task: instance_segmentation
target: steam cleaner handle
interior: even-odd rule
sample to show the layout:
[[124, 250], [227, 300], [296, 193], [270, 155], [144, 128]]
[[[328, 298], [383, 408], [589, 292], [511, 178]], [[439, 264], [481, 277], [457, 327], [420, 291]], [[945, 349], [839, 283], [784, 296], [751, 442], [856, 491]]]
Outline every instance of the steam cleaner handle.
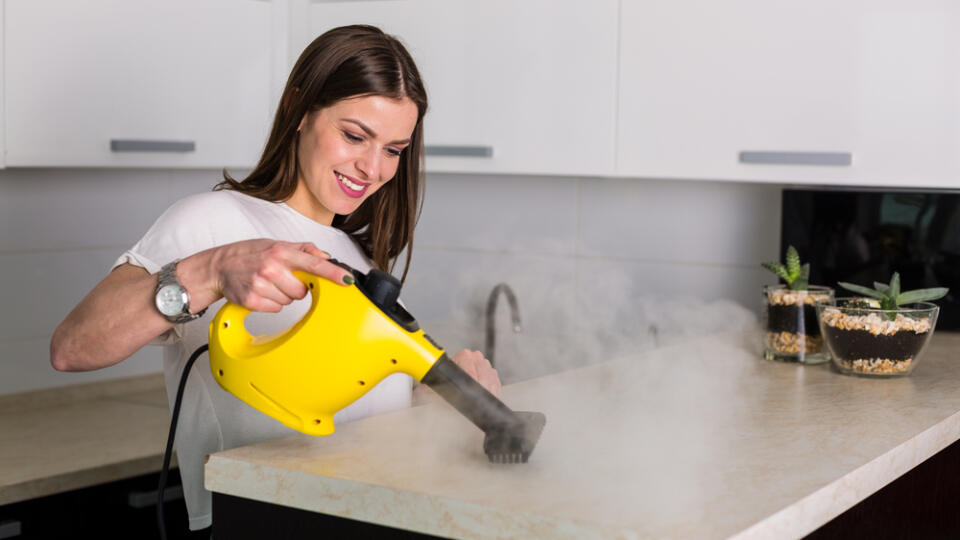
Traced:
[[435, 362], [420, 381], [429, 386], [467, 418], [485, 432], [494, 427], [500, 428], [518, 422], [513, 411], [470, 376], [444, 353]]

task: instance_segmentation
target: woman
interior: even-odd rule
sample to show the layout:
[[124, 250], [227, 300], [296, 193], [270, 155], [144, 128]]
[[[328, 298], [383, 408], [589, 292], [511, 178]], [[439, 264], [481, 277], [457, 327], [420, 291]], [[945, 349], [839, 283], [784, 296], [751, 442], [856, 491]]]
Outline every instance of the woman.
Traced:
[[[389, 269], [403, 250], [410, 252], [422, 193], [423, 119], [428, 103], [416, 66], [400, 42], [371, 26], [351, 26], [332, 30], [315, 39], [303, 52], [290, 74], [262, 157], [250, 175], [240, 183], [228, 176], [213, 191], [185, 198], [171, 206], [57, 328], [51, 340], [51, 362], [56, 369], [67, 371], [93, 370], [118, 363], [147, 343], [163, 344], [165, 377], [171, 406], [183, 367], [190, 353], [206, 342], [208, 323], [224, 299], [256, 311], [276, 313], [260, 320], [269, 332], [289, 327], [305, 313], [306, 303], [291, 303], [306, 296], [307, 289], [291, 272], [300, 269], [349, 286], [353, 276], [328, 260], [331, 256], [359, 270]], [[188, 379], [177, 434], [178, 458], [192, 530], [211, 524], [211, 499], [202, 486], [204, 456], [221, 450], [287, 435], [292, 431], [228, 395], [213, 381], [205, 356]], [[340, 422], [411, 405], [412, 381], [407, 375], [394, 374], [334, 418]], [[479, 352], [460, 351], [453, 359], [494, 394], [501, 394], [498, 376]]]

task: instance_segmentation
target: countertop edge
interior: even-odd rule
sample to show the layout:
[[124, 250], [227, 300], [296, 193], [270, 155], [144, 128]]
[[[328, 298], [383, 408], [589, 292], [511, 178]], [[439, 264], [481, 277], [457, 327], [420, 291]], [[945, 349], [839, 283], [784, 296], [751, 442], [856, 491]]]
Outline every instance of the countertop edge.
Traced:
[[[152, 473], [159, 471], [162, 465], [162, 454], [158, 454], [105, 465], [93, 468], [69, 472], [39, 479], [32, 479], [25, 482], [3, 486], [0, 490], [0, 505], [6, 505], [106, 483]], [[175, 455], [171, 461], [171, 469], [176, 469], [176, 460]]]
[[803, 537], [811, 533], [941, 451], [960, 439], [960, 411], [947, 418], [855, 470], [731, 537], [737, 540], [749, 540], [771, 538]]
[[[494, 507], [428, 494], [411, 497], [412, 492], [274, 467], [265, 464], [236, 460], [215, 454], [210, 456], [205, 468], [205, 488], [210, 491], [293, 508], [332, 515], [427, 534], [460, 538], [546, 537], [555, 538], [600, 539], [632, 535], [621, 527], [606, 527], [601, 524], [583, 522], [573, 519], [563, 520], [527, 512], [513, 512]], [[489, 535], [481, 535], [476, 531], [490, 531]]]

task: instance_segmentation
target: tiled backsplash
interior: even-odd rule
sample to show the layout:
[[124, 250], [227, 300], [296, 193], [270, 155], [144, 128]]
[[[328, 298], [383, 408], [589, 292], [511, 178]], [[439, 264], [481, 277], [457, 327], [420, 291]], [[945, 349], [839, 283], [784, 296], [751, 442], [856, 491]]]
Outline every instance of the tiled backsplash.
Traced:
[[509, 284], [517, 294], [525, 332], [512, 335], [506, 301], [500, 300], [497, 319], [497, 367], [507, 381], [560, 370], [680, 339], [692, 332], [737, 328], [757, 315], [760, 285], [774, 281], [758, 263], [778, 255], [780, 212], [780, 186], [713, 182], [512, 176], [431, 175], [404, 298], [412, 312], [447, 348], [482, 347], [484, 340], [484, 312], [489, 291], [500, 281]]
[[[489, 292], [499, 282], [508, 283], [517, 293], [524, 325], [523, 334], [511, 335], [505, 298], [499, 304], [496, 360], [505, 380], [519, 379], [602, 359], [605, 354], [625, 353], [624, 347], [652, 347], [682, 336], [676, 317], [697, 317], [705, 329], [733, 327], [756, 315], [760, 286], [773, 280], [757, 264], [778, 255], [780, 185], [711, 182], [515, 176], [431, 175], [403, 299], [413, 314], [448, 349], [483, 347], [483, 312]], [[135, 242], [169, 203], [185, 195], [210, 189], [220, 178], [219, 171], [17, 169], [0, 171], [0, 299], [7, 308], [0, 316], [0, 394], [161, 371], [160, 348], [148, 347], [117, 366], [91, 373], [58, 373], [49, 366], [48, 345], [53, 328], [105, 273], [117, 256]]]

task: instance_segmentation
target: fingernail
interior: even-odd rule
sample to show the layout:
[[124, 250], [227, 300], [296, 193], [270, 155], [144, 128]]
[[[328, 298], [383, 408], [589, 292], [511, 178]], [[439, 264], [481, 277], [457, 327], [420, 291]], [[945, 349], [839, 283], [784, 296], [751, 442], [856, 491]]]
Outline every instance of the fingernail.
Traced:
[[331, 257], [329, 253], [325, 251], [321, 250], [322, 257], [329, 259]]
[[348, 274], [345, 274], [342, 279], [343, 282], [348, 285], [352, 285], [354, 283], [354, 279], [352, 275]]

